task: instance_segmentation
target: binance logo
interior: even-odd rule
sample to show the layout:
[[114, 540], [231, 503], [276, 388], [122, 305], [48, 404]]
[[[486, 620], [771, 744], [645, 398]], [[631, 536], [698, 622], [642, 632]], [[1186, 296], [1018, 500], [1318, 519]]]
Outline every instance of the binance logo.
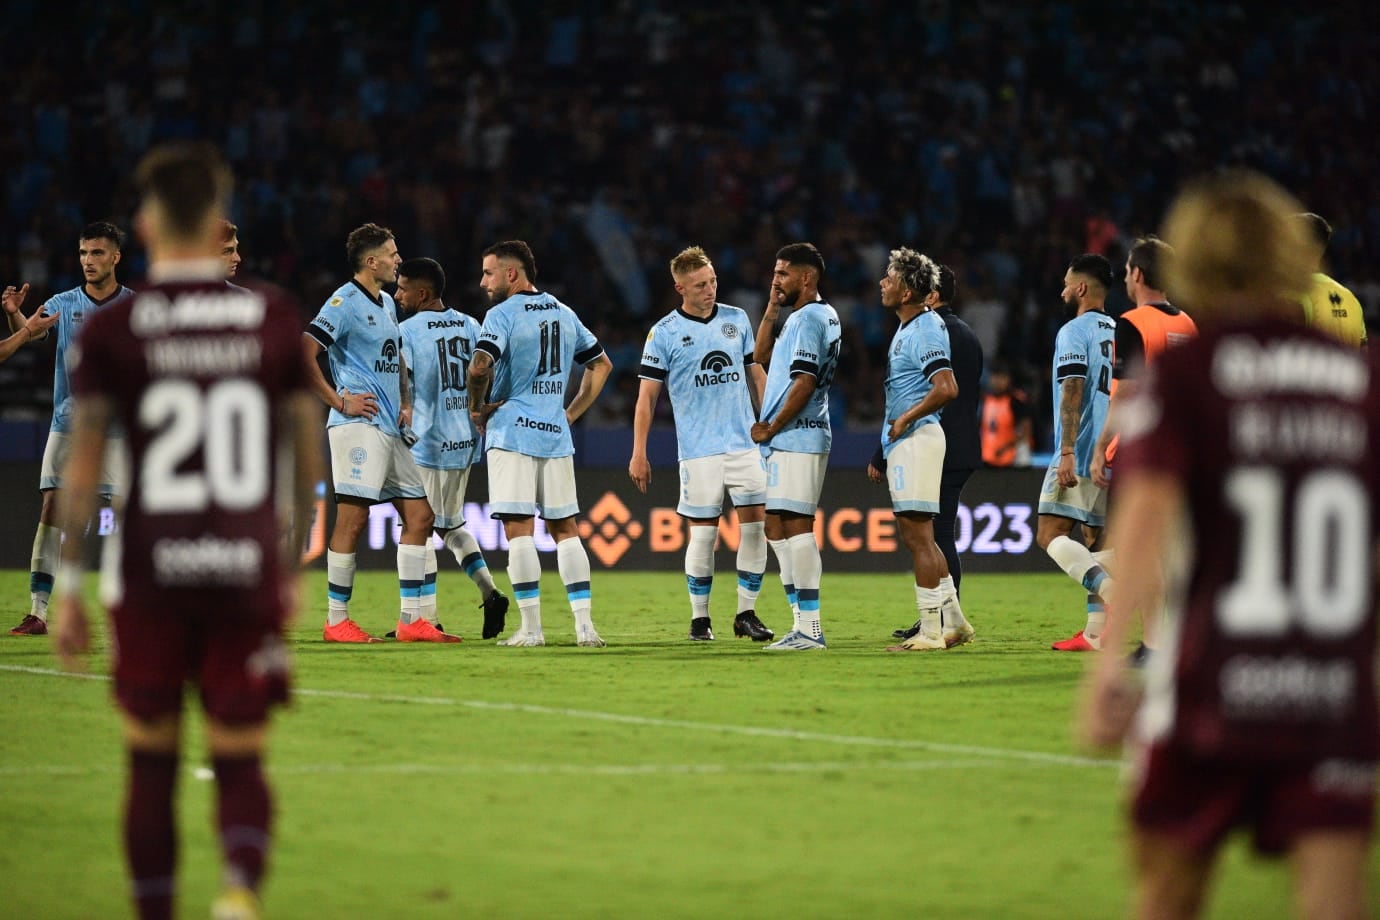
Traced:
[[604, 494], [579, 524], [579, 533], [589, 549], [605, 567], [613, 567], [635, 541], [642, 536], [644, 528], [641, 523], [633, 519], [630, 511], [614, 492], [610, 491]]

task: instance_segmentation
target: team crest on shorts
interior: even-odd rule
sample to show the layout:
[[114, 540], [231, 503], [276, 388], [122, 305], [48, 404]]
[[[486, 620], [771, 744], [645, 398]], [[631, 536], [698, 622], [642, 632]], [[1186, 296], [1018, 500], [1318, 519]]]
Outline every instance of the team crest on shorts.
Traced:
[[355, 466], [362, 466], [367, 459], [367, 452], [365, 448], [361, 447], [355, 447], [350, 451], [349, 458], [351, 464]]
[[730, 323], [724, 323], [721, 327], [722, 335], [727, 339], [732, 339], [736, 337], [738, 333], [737, 327]]

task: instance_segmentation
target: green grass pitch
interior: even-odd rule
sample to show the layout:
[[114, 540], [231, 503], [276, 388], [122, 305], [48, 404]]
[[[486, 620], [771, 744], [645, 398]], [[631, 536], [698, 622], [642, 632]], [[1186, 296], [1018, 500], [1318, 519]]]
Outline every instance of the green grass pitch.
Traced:
[[[278, 918], [575, 917], [748, 917], [1107, 918], [1123, 914], [1129, 894], [1118, 765], [1079, 752], [1071, 741], [1072, 712], [1085, 658], [1048, 651], [1082, 623], [1082, 594], [1063, 575], [968, 576], [963, 604], [979, 635], [971, 646], [940, 653], [886, 654], [890, 631], [914, 618], [906, 575], [824, 575], [822, 597], [828, 652], [774, 654], [732, 636], [733, 580], [721, 574], [713, 600], [717, 642], [687, 642], [688, 605], [681, 573], [595, 573], [594, 616], [608, 649], [577, 649], [568, 608], [554, 574], [544, 579], [546, 649], [506, 649], [478, 639], [477, 591], [454, 569], [442, 569], [441, 622], [468, 638], [462, 646], [326, 646], [319, 640], [325, 573], [307, 576], [307, 610], [293, 632], [299, 696], [276, 720], [269, 761], [279, 818], [264, 908]], [[0, 636], [0, 782], [4, 783], [1, 917], [85, 918], [129, 915], [117, 827], [124, 775], [116, 718], [104, 680], [58, 676], [46, 640]], [[218, 885], [218, 859], [211, 831], [212, 785], [194, 774], [206, 757], [193, 716], [180, 787], [181, 845], [179, 916], [203, 917]], [[1259, 863], [1237, 841], [1223, 859], [1208, 915], [1219, 918], [1283, 916], [1289, 909], [1285, 867]], [[382, 634], [396, 618], [396, 580], [385, 572], [359, 575], [352, 610], [365, 628]], [[6, 615], [16, 623], [27, 608], [27, 573], [0, 573]], [[790, 624], [778, 581], [769, 573], [759, 613], [780, 635]]]

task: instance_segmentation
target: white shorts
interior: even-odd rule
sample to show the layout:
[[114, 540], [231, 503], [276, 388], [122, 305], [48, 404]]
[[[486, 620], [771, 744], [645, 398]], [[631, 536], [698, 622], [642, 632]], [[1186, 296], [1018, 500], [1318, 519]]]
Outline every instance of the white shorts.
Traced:
[[[121, 437], [108, 437], [106, 444], [101, 478], [98, 490], [99, 494], [106, 497], [128, 494], [128, 462], [125, 439]], [[70, 451], [71, 435], [56, 431], [50, 431], [45, 447], [41, 464], [40, 491], [62, 488], [61, 475]]]
[[763, 504], [766, 499], [766, 469], [760, 450], [754, 447], [745, 450], [690, 459], [680, 462], [679, 468], [681, 485], [680, 500], [677, 507], [678, 514], [690, 518], [716, 518], [721, 514], [724, 491], [727, 490], [733, 505], [737, 507]]
[[1098, 528], [1105, 526], [1107, 498], [1106, 490], [1096, 486], [1091, 477], [1078, 477], [1078, 484], [1070, 489], [1059, 488], [1057, 477], [1058, 456], [1057, 455], [1047, 470], [1038, 504], [1038, 513], [1068, 518]]
[[531, 516], [539, 514], [546, 520], [558, 520], [573, 516], [579, 512], [572, 456], [541, 458], [494, 448], [487, 452], [490, 509], [492, 518], [502, 515]]
[[893, 446], [887, 458], [887, 477], [890, 496], [894, 513], [915, 512], [938, 514], [940, 510], [940, 490], [946, 446], [946, 440], [941, 425], [932, 423], [924, 425]]
[[336, 495], [360, 498], [373, 502], [391, 501], [395, 499], [425, 499], [426, 494], [411, 451], [399, 437], [388, 435], [371, 425], [363, 423], [349, 423], [328, 428], [334, 489]]
[[440, 470], [419, 466], [418, 471], [435, 518], [435, 530], [449, 530], [464, 525], [463, 508], [470, 468]]
[[829, 454], [776, 451], [772, 452], [765, 460], [767, 483], [765, 509], [770, 512], [792, 512], [812, 516], [817, 508]]

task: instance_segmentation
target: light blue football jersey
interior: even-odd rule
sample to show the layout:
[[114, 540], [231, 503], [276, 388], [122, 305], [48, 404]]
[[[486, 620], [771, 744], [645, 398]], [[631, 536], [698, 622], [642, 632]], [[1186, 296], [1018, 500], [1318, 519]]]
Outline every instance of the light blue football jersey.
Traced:
[[1061, 327], [1056, 337], [1053, 367], [1054, 449], [1053, 463], [1057, 465], [1062, 437], [1061, 413], [1062, 395], [1061, 383], [1066, 379], [1080, 377], [1084, 379], [1078, 430], [1075, 440], [1075, 473], [1081, 477], [1089, 476], [1094, 446], [1101, 432], [1108, 412], [1114, 357], [1115, 320], [1103, 312], [1090, 310]]
[[818, 387], [800, 413], [766, 445], [772, 450], [807, 453], [829, 453], [831, 446], [828, 394], [836, 368], [840, 349], [841, 324], [834, 308], [823, 300], [810, 303], [791, 313], [774, 345], [763, 398], [762, 421], [772, 421], [780, 411], [794, 377], [802, 372], [816, 377]]
[[574, 453], [572, 437], [565, 416], [566, 390], [573, 370], [599, 357], [604, 349], [571, 308], [547, 293], [533, 291], [516, 293], [487, 311], [476, 347], [488, 353], [495, 360], [495, 370], [489, 401], [504, 401], [488, 420], [484, 449], [496, 448], [542, 458], [570, 456]]
[[53, 407], [50, 431], [65, 433], [70, 432], [72, 405], [67, 359], [67, 351], [76, 340], [85, 319], [94, 313], [133, 295], [132, 289], [120, 285], [111, 296], [99, 301], [92, 299], [83, 286], [52, 296], [41, 308], [49, 314], [57, 313], [59, 318], [54, 328], [56, 332], [56, 350], [54, 364]]
[[883, 455], [887, 457], [898, 442], [910, 437], [924, 425], [939, 423], [940, 411], [933, 412], [913, 422], [896, 442], [888, 438], [891, 422], [925, 398], [933, 388], [932, 377], [941, 370], [951, 370], [950, 342], [946, 326], [938, 312], [930, 310], [915, 316], [899, 327], [894, 335], [888, 356], [885, 386], [885, 412], [882, 430]]
[[678, 308], [651, 327], [643, 349], [639, 377], [666, 384], [674, 413], [679, 461], [752, 449], [750, 430], [755, 419], [746, 369], [753, 364], [754, 339], [747, 313], [737, 307], [717, 303], [708, 318], [695, 317]]
[[413, 408], [412, 427], [419, 437], [411, 449], [418, 466], [439, 470], [466, 469], [479, 457], [481, 446], [470, 419], [468, 401], [468, 370], [481, 327], [476, 320], [450, 307], [439, 311], [421, 311], [402, 323], [403, 351], [413, 387]]
[[346, 389], [353, 393], [371, 392], [376, 398], [379, 412], [371, 419], [345, 416], [333, 407], [328, 415], [328, 427], [353, 423], [369, 423], [391, 436], [399, 436], [401, 337], [394, 300], [384, 291], [377, 300], [352, 279], [336, 291], [325, 303], [305, 331], [326, 349], [330, 368], [338, 393]]

